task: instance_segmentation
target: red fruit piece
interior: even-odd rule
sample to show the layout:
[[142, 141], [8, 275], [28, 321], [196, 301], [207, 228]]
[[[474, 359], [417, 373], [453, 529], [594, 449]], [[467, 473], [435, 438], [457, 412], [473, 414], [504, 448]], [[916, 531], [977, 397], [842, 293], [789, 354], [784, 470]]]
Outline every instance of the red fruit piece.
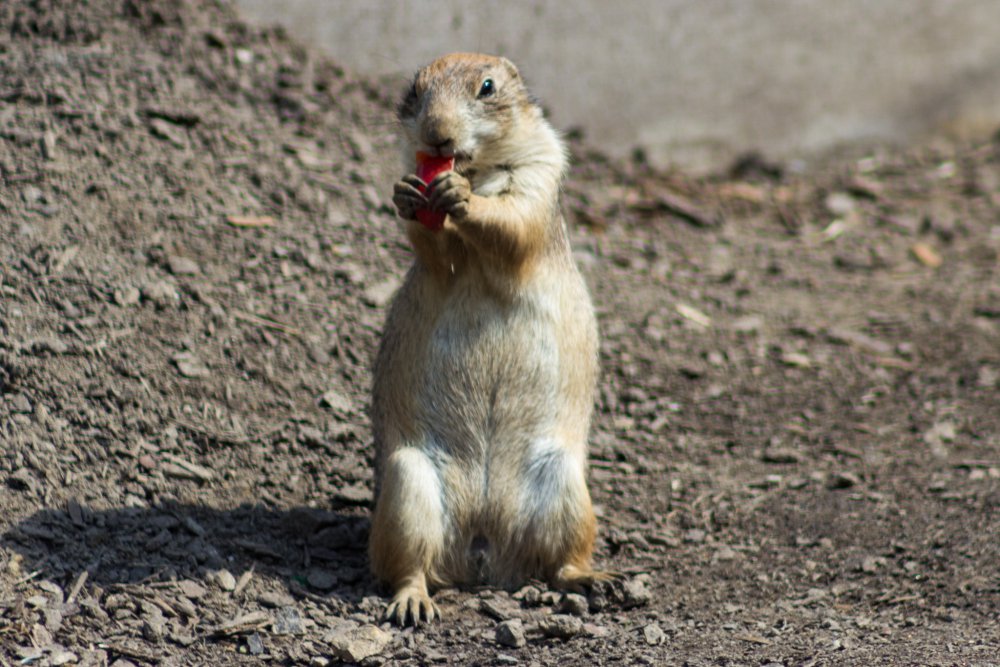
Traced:
[[[454, 156], [440, 156], [432, 155], [422, 152], [416, 152], [416, 159], [417, 165], [416, 174], [424, 183], [429, 184], [441, 173], [454, 169]], [[421, 209], [416, 211], [417, 220], [426, 228], [433, 231], [440, 230], [443, 226], [446, 214], [428, 209]], [[420, 188], [422, 192], [426, 192], [426, 188]]]

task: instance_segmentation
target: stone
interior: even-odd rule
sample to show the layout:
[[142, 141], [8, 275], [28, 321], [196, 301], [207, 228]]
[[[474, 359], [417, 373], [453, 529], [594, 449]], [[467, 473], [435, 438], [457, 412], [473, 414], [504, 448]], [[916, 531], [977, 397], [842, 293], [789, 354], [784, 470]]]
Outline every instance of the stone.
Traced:
[[646, 643], [652, 646], [655, 646], [663, 643], [666, 637], [665, 633], [659, 625], [655, 623], [651, 623], [643, 628], [643, 636]]
[[236, 578], [227, 570], [223, 569], [215, 572], [215, 582], [223, 591], [233, 591], [236, 586]]
[[583, 631], [583, 623], [581, 619], [577, 617], [564, 614], [555, 614], [541, 621], [540, 628], [546, 637], [568, 640], [582, 633]]
[[644, 580], [640, 578], [626, 580], [623, 584], [622, 589], [622, 605], [623, 609], [628, 609], [646, 605], [652, 600], [652, 595], [646, 585]]
[[560, 605], [560, 611], [575, 616], [586, 616], [589, 606], [587, 598], [580, 594], [572, 593], [564, 595]]
[[177, 303], [181, 299], [176, 289], [168, 282], [162, 280], [145, 284], [142, 288], [141, 293], [142, 298], [152, 303], [158, 308], [165, 308]]
[[519, 619], [512, 619], [501, 622], [496, 626], [495, 637], [497, 643], [503, 646], [518, 648], [525, 646], [526, 640], [522, 621]]
[[197, 263], [189, 258], [176, 255], [169, 255], [167, 258], [167, 267], [170, 272], [175, 275], [195, 275], [199, 273], [200, 269]]
[[342, 661], [358, 662], [382, 652], [392, 640], [392, 635], [373, 625], [366, 625], [331, 636], [328, 640], [334, 650], [334, 654]]
[[364, 302], [373, 307], [380, 308], [386, 306], [400, 286], [399, 280], [393, 277], [371, 286], [365, 289], [362, 295]]

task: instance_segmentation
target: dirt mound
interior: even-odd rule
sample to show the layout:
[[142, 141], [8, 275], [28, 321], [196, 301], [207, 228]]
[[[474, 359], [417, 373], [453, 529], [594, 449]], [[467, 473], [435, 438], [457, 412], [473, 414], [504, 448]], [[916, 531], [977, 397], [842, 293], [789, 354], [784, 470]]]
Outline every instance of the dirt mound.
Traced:
[[40, 664], [219, 664], [265, 660], [319, 665], [360, 655], [365, 634], [378, 662], [731, 664], [781, 662], [988, 664], [1000, 649], [1000, 279], [1000, 145], [949, 147], [841, 163], [815, 174], [793, 174], [748, 158], [735, 175], [699, 180], [603, 159], [577, 140], [566, 200], [576, 251], [601, 311], [603, 373], [593, 440], [592, 490], [602, 513], [600, 561], [633, 576], [623, 600], [565, 598], [543, 589], [441, 592], [444, 622], [428, 630], [375, 633], [382, 600], [365, 563], [371, 476], [366, 405], [370, 362], [386, 301], [410, 260], [387, 199], [395, 172], [391, 89], [355, 77], [271, 29], [246, 26], [226, 4], [193, 0], [10, 0], [0, 5], [0, 437], [0, 661]]

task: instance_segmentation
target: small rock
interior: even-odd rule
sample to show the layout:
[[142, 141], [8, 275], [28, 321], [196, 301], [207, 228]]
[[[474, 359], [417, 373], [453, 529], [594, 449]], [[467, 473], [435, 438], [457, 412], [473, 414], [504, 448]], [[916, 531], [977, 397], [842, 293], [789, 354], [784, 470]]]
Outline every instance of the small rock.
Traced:
[[575, 616], [586, 616], [589, 607], [587, 598], [579, 594], [571, 593], [565, 595], [560, 605], [560, 611]]
[[353, 406], [350, 400], [339, 391], [331, 389], [320, 396], [319, 401], [319, 406], [340, 412], [350, 412]]
[[761, 460], [766, 463], [781, 464], [799, 463], [802, 459], [802, 455], [796, 450], [792, 448], [772, 447], [764, 450], [761, 456]]
[[10, 475], [7, 479], [7, 485], [16, 490], [34, 491], [36, 489], [38, 482], [32, 474], [30, 470], [26, 468], [20, 468]]
[[140, 299], [140, 290], [132, 286], [128, 286], [121, 289], [115, 290], [113, 296], [114, 302], [120, 306], [129, 306], [137, 304]]
[[606, 637], [611, 633], [608, 627], [590, 623], [584, 623], [583, 630], [586, 635], [593, 638], [601, 638]]
[[299, 428], [298, 441], [308, 446], [318, 447], [325, 444], [325, 438], [323, 432], [317, 428], [309, 426], [303, 426]]
[[940, 458], [946, 457], [948, 453], [947, 445], [955, 441], [957, 433], [957, 427], [954, 421], [944, 420], [936, 423], [928, 430], [923, 435], [923, 439], [929, 446], [933, 454]]
[[53, 667], [64, 665], [71, 663], [75, 663], [79, 661], [79, 657], [71, 651], [65, 650], [56, 650], [49, 656], [49, 664]]
[[272, 608], [277, 608], [294, 605], [294, 598], [287, 593], [276, 591], [269, 591], [260, 594], [257, 599], [264, 606]]
[[27, 396], [22, 393], [19, 393], [14, 395], [10, 398], [11, 410], [16, 413], [29, 414], [33, 411], [33, 407]]
[[646, 605], [652, 600], [652, 595], [642, 578], [637, 578], [626, 580], [622, 587], [622, 605], [623, 609], [628, 609]]
[[277, 635], [302, 634], [304, 631], [301, 615], [296, 607], [289, 605], [281, 607], [277, 610], [274, 616], [274, 621], [272, 625], [272, 632]]
[[337, 577], [328, 571], [323, 569], [316, 568], [309, 571], [307, 575], [307, 581], [310, 586], [318, 590], [326, 591], [332, 589], [338, 582]]
[[246, 642], [248, 651], [251, 655], [258, 656], [263, 654], [265, 650], [262, 638], [259, 633], [255, 632], [246, 637]]
[[334, 494], [333, 498], [343, 504], [356, 505], [366, 505], [372, 500], [372, 493], [365, 484], [361, 482], [340, 487]]
[[522, 621], [519, 619], [511, 619], [502, 622], [497, 625], [495, 635], [495, 639], [500, 645], [515, 648], [519, 648], [525, 646], [526, 640]]
[[722, 562], [727, 562], [735, 560], [738, 556], [737, 552], [727, 545], [722, 545], [716, 552], [714, 555], [714, 560]]
[[762, 317], [755, 315], [748, 315], [733, 321], [731, 326], [734, 331], [738, 333], [753, 333], [758, 331], [764, 326], [764, 321]]
[[662, 644], [665, 640], [666, 634], [659, 625], [655, 623], [651, 623], [643, 628], [643, 636], [647, 644], [654, 646]]
[[520, 600], [525, 606], [530, 607], [540, 606], [542, 593], [536, 586], [528, 585], [515, 592], [512, 597], [516, 600]]
[[684, 542], [695, 544], [699, 544], [704, 542], [707, 536], [706, 530], [698, 529], [691, 529], [687, 531], [683, 535]]
[[885, 558], [872, 556], [867, 556], [862, 561], [860, 565], [860, 570], [865, 573], [871, 574], [875, 573], [887, 562]]
[[851, 472], [841, 472], [831, 475], [827, 482], [827, 488], [832, 490], [852, 488], [859, 485], [861, 481], [857, 475]]
[[53, 337], [54, 338], [43, 338], [32, 341], [30, 345], [31, 352], [36, 355], [44, 355], [46, 354], [57, 355], [66, 354], [69, 350], [69, 346], [61, 340]]
[[183, 352], [175, 355], [170, 359], [172, 361], [181, 375], [188, 378], [202, 378], [207, 377], [212, 373], [196, 356], [189, 352]]
[[503, 597], [492, 597], [479, 600], [479, 610], [483, 613], [499, 621], [504, 621], [516, 617], [519, 612], [519, 605], [508, 596], [504, 595]]
[[170, 272], [175, 275], [194, 275], [199, 273], [200, 269], [197, 263], [189, 258], [176, 255], [169, 255], [167, 258], [167, 267]]
[[142, 287], [141, 294], [142, 298], [153, 303], [157, 308], [165, 308], [170, 306], [179, 302], [180, 297], [177, 291], [169, 282], [163, 281], [155, 281], [157, 282], [148, 283]]
[[217, 571], [214, 576], [215, 582], [222, 590], [230, 592], [234, 590], [236, 586], [236, 578], [227, 570], [223, 569]]
[[543, 633], [546, 637], [556, 638], [566, 640], [576, 636], [583, 632], [583, 623], [581, 619], [577, 617], [564, 614], [555, 614], [541, 621], [540, 628]]
[[371, 286], [363, 291], [362, 298], [366, 304], [375, 307], [380, 308], [388, 304], [392, 297], [400, 286], [399, 280], [395, 278], [391, 278]]
[[850, 195], [844, 192], [832, 192], [824, 199], [824, 204], [828, 212], [832, 215], [838, 217], [844, 216], [852, 212], [857, 207], [854, 198]]
[[182, 580], [177, 584], [180, 591], [184, 596], [190, 599], [199, 599], [203, 597], [208, 593], [207, 589], [198, 583], [190, 580]]
[[359, 662], [371, 656], [377, 655], [383, 651], [392, 640], [392, 635], [373, 625], [365, 625], [330, 637], [328, 641], [334, 649], [334, 653], [342, 661]]

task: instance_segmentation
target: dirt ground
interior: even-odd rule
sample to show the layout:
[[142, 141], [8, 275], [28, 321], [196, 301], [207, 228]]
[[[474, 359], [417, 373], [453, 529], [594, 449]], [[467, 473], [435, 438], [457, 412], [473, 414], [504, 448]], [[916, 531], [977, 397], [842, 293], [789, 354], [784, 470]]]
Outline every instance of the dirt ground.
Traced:
[[597, 562], [630, 576], [625, 595], [563, 596], [540, 585], [519, 591], [445, 590], [436, 595], [445, 619], [430, 628], [399, 630], [378, 623], [385, 597], [368, 573], [365, 551], [372, 480], [367, 398], [369, 367], [387, 301], [411, 257], [388, 203], [395, 168], [391, 85], [358, 78], [273, 30], [246, 26], [227, 5], [203, 0], [4, 0], [0, 19], [0, 665], [392, 664], [1000, 665], [1000, 142], [872, 150], [798, 169], [749, 156], [725, 174], [702, 178], [652, 171], [640, 158], [612, 163], [573, 137], [573, 167], [564, 202], [577, 254], [600, 313], [602, 374], [592, 438], [591, 486], [601, 519]]

